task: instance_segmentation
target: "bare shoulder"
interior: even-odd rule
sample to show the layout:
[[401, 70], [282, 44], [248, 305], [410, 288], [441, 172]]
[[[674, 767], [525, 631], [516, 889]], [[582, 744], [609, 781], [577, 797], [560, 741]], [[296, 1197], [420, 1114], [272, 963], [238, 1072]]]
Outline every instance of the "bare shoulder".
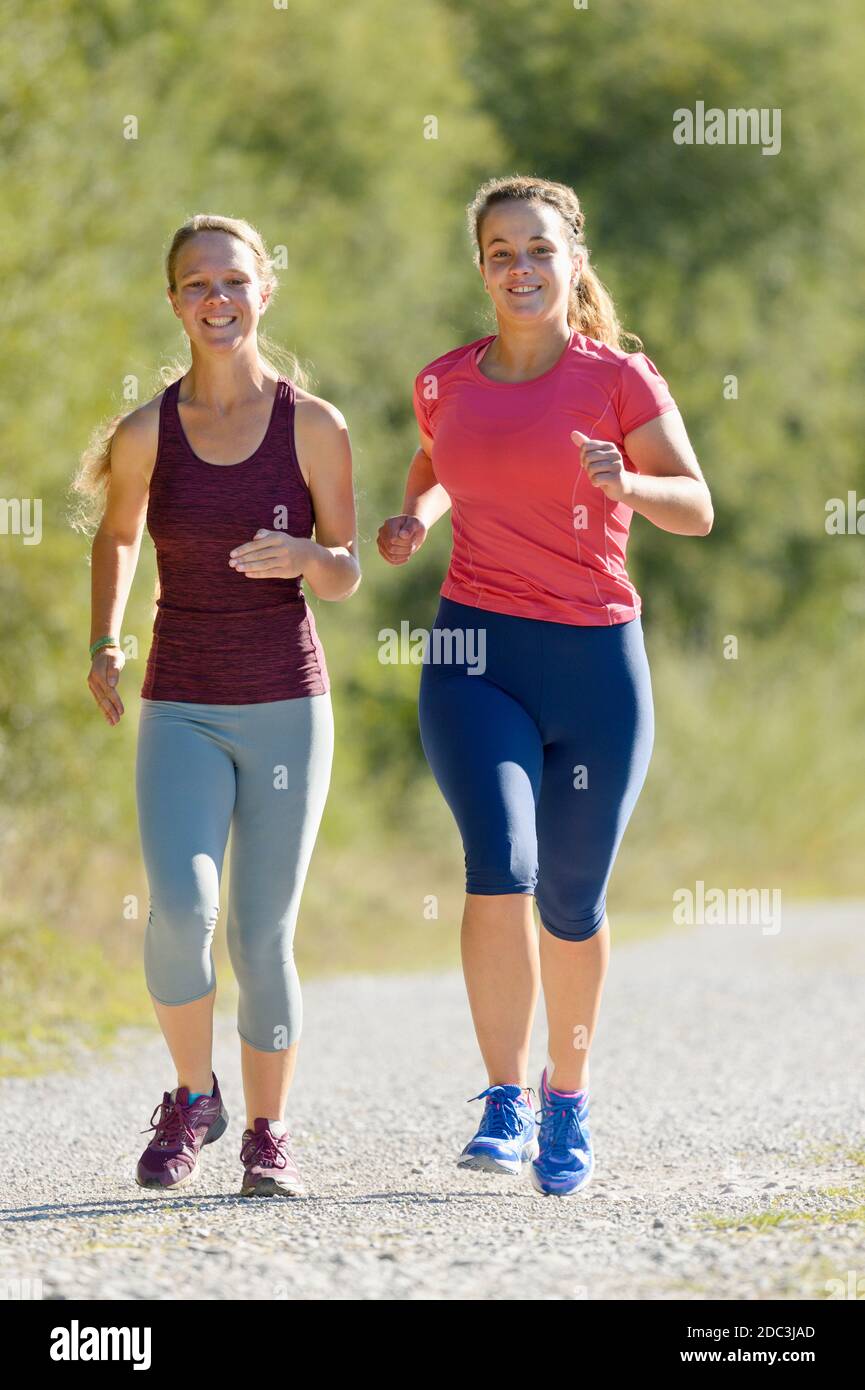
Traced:
[[337, 407], [325, 400], [296, 387], [296, 413], [298, 423], [311, 433], [322, 435], [332, 434], [336, 431], [347, 429], [346, 421]]
[[113, 434], [111, 444], [111, 468], [119, 473], [143, 475], [148, 484], [155, 465], [158, 450], [161, 391], [150, 400], [122, 416]]
[[298, 459], [305, 481], [309, 485], [313, 460], [320, 465], [341, 462], [347, 449], [348, 427], [344, 417], [337, 407], [326, 400], [295, 387], [295, 441]]

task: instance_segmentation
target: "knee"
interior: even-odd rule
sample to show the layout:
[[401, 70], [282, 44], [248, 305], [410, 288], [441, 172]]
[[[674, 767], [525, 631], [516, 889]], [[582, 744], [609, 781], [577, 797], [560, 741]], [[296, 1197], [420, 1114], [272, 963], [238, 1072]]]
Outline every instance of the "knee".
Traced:
[[185, 893], [181, 890], [151, 901], [145, 937], [145, 971], [148, 990], [159, 1002], [175, 1005], [191, 1002], [210, 992], [215, 983], [210, 948], [220, 905], [194, 891]]
[[574, 896], [538, 891], [536, 900], [542, 926], [552, 935], [562, 940], [583, 941], [595, 936], [602, 929], [606, 916], [606, 891], [603, 887], [596, 894], [589, 891], [586, 895]]
[[189, 949], [200, 948], [202, 941], [212, 938], [219, 912], [219, 903], [197, 889], [195, 884], [176, 888], [151, 899], [150, 915], [148, 925], [150, 932], [164, 942], [172, 941]]

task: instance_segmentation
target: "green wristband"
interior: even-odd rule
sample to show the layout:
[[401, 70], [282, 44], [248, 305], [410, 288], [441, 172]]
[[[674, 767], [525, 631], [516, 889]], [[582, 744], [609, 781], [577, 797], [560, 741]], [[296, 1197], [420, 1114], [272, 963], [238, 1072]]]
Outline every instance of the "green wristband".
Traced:
[[105, 636], [92, 643], [88, 651], [92, 657], [101, 649], [109, 646], [120, 647], [116, 639], [110, 636]]

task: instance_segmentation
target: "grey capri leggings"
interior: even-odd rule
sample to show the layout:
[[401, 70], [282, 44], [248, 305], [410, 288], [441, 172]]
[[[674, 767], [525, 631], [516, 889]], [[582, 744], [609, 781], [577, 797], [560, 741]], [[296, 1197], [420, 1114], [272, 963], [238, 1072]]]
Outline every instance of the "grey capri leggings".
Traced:
[[227, 933], [230, 957], [239, 986], [237, 1026], [242, 1039], [260, 1051], [276, 1052], [297, 1041], [302, 1027], [302, 1001], [292, 945], [300, 899], [329, 788], [335, 741], [330, 692], [278, 701], [229, 705], [142, 699], [136, 758], [136, 788], [140, 836], [150, 892], [150, 907], [145, 936], [145, 970], [148, 989], [161, 1004], [182, 1005], [207, 995], [216, 985], [211, 943], [219, 911], [220, 878], [229, 829], [232, 833]]

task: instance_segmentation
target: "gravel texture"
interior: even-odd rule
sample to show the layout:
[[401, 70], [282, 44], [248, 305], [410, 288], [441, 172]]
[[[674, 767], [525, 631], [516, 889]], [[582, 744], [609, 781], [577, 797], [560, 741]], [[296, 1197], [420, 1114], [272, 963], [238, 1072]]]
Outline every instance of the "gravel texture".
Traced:
[[[567, 1200], [539, 1196], [527, 1180], [458, 1171], [453, 1162], [475, 1127], [482, 1104], [465, 1104], [484, 1084], [460, 976], [344, 977], [305, 985], [305, 1035], [287, 1115], [296, 1156], [311, 1193], [304, 1199], [240, 1199], [239, 1146], [244, 1123], [237, 1037], [231, 1019], [216, 1017], [215, 1064], [231, 1121], [226, 1136], [204, 1150], [198, 1174], [173, 1196], [143, 1191], [132, 1177], [152, 1110], [176, 1080], [159, 1033], [128, 1030], [110, 1053], [76, 1055], [73, 1073], [0, 1081], [2, 1163], [6, 1174], [0, 1276], [41, 1280], [45, 1299], [826, 1299], [832, 1280], [865, 1279], [865, 1009], [865, 904], [786, 904], [779, 934], [763, 934], [759, 926], [696, 926], [622, 948], [614, 947], [590, 1078], [597, 1175], [585, 1192]], [[535, 1030], [533, 1086], [545, 1057], [542, 1013]]]

